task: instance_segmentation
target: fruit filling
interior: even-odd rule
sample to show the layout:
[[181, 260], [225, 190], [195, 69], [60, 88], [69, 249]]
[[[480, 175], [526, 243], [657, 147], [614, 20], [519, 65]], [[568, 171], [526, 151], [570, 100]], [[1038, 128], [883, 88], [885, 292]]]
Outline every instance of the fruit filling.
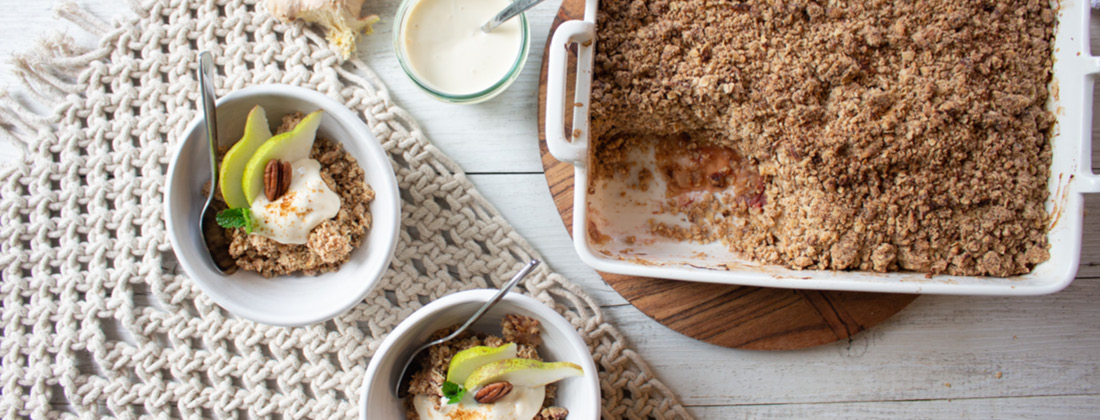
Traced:
[[727, 191], [747, 201], [757, 202], [762, 201], [763, 181], [755, 165], [731, 148], [722, 146], [698, 143], [685, 134], [661, 137], [656, 140], [656, 165], [667, 184], [666, 196], [673, 197], [692, 192], [707, 192], [716, 193]]

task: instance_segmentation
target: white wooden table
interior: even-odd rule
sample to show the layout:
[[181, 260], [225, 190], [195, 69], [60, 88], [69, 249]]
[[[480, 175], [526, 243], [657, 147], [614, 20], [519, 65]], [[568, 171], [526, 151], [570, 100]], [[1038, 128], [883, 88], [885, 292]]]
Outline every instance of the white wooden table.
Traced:
[[[528, 13], [535, 36], [528, 65], [517, 82], [504, 94], [488, 103], [471, 106], [446, 105], [428, 98], [405, 78], [392, 54], [391, 27], [397, 0], [370, 0], [367, 7], [384, 17], [375, 34], [360, 44], [361, 54], [390, 87], [396, 101], [418, 119], [431, 140], [463, 167], [480, 190], [543, 255], [552, 268], [584, 286], [601, 303], [608, 318], [624, 331], [628, 339], [698, 418], [1080, 418], [1100, 416], [1100, 204], [1100, 196], [1086, 199], [1092, 214], [1086, 217], [1085, 247], [1078, 279], [1067, 290], [1050, 296], [1010, 298], [924, 296], [890, 320], [850, 340], [801, 351], [763, 352], [732, 350], [694, 341], [663, 327], [628, 304], [577, 258], [545, 185], [537, 148], [536, 103], [539, 65], [546, 35], [560, 0], [550, 0]], [[21, 89], [11, 71], [10, 54], [30, 48], [38, 38], [52, 31], [64, 31], [84, 45], [94, 45], [95, 39], [76, 27], [52, 17], [53, 1], [0, 0], [0, 85], [14, 91]], [[131, 13], [122, 2], [78, 2], [105, 20]], [[0, 143], [0, 163], [18, 158], [14, 149]], [[1100, 16], [1093, 14], [1094, 45], [1100, 31]]]

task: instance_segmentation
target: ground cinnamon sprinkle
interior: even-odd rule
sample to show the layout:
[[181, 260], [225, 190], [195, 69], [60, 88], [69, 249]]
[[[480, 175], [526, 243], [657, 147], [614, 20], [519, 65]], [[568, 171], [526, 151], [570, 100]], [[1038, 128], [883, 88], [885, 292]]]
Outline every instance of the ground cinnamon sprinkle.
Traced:
[[651, 225], [652, 231], [683, 239], [724, 241], [733, 250], [754, 260], [807, 269], [911, 270], [936, 274], [1005, 276], [1026, 273], [1049, 256], [1046, 235], [1049, 218], [1045, 208], [1053, 115], [1044, 109], [1051, 75], [1054, 13], [1048, 0], [1014, 2], [959, 0], [832, 2], [799, 1], [603, 0], [599, 9], [592, 110], [593, 157], [596, 177], [622, 176], [624, 148], [635, 147], [640, 139], [655, 136], [685, 136], [700, 144], [727, 146], [756, 166], [765, 188], [760, 208], [717, 197], [679, 205], [670, 199], [669, 211], [688, 213], [697, 223], [690, 230]]

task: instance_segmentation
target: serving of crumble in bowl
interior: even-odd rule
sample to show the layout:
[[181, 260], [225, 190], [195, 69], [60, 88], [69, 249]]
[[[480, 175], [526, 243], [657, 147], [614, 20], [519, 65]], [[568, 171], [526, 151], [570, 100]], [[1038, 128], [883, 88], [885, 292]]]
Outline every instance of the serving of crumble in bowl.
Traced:
[[[412, 407], [413, 397], [424, 392], [434, 393], [442, 379], [441, 368], [447, 366], [455, 352], [477, 345], [500, 348], [517, 343], [519, 358], [540, 358], [544, 361], [559, 364], [576, 365], [584, 374], [563, 379], [546, 386], [545, 407], [536, 415], [535, 419], [566, 418], [573, 420], [594, 420], [600, 417], [600, 388], [597, 369], [587, 346], [574, 327], [554, 310], [532, 298], [510, 292], [466, 333], [451, 341], [435, 346], [424, 352], [427, 365], [437, 368], [435, 372], [425, 372], [424, 365], [414, 363], [410, 370], [421, 370], [413, 377], [411, 395], [406, 399], [393, 394], [402, 368], [415, 349], [448, 329], [464, 322], [482, 305], [495, 294], [496, 290], [481, 289], [459, 292], [440, 298], [419, 309], [398, 325], [382, 343], [371, 360], [366, 373], [360, 404], [361, 419], [405, 419], [416, 417]], [[465, 402], [472, 406], [480, 406], [471, 399], [478, 389], [472, 388]], [[523, 386], [516, 382], [516, 390]], [[445, 401], [437, 404], [448, 405]]]
[[[235, 182], [210, 186], [210, 162], [201, 115], [187, 126], [169, 163], [164, 193], [164, 211], [170, 241], [181, 268], [214, 301], [234, 315], [270, 325], [299, 326], [328, 320], [358, 303], [380, 281], [394, 253], [400, 222], [399, 192], [390, 158], [359, 116], [341, 104], [316, 91], [287, 85], [259, 85], [232, 92], [217, 101], [219, 168], [233, 161], [234, 147], [252, 135], [254, 143], [239, 160], [239, 168], [222, 168], [222, 178]], [[230, 275], [218, 271], [206, 250], [198, 224], [208, 188], [240, 187], [241, 171], [246, 182], [250, 175], [247, 160], [251, 154], [278, 156], [258, 174], [259, 193], [254, 192], [245, 205], [227, 203], [243, 199], [218, 193], [219, 225], [227, 209], [251, 215], [240, 219], [246, 227], [223, 227], [238, 269]], [[307, 221], [304, 226], [294, 217], [315, 211], [324, 213]], [[235, 195], [246, 198], [252, 186], [247, 185]], [[274, 177], [270, 169], [287, 169], [285, 176]], [[279, 142], [296, 144], [277, 148], [263, 146]], [[303, 142], [288, 137], [307, 137]], [[259, 130], [263, 135], [245, 133]], [[304, 125], [313, 130], [298, 130]]]

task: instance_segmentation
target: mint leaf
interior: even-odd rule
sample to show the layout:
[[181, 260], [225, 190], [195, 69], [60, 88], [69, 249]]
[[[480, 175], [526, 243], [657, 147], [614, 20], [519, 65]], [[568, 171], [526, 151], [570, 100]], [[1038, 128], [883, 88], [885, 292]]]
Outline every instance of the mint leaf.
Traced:
[[254, 221], [252, 217], [250, 209], [246, 208], [242, 209], [242, 214], [245, 220], [245, 224], [244, 228], [248, 234], [252, 234], [254, 225]]
[[253, 229], [253, 221], [250, 209], [246, 208], [233, 208], [220, 211], [216, 216], [216, 221], [218, 225], [224, 228], [244, 228], [247, 233], [251, 234]]
[[442, 391], [444, 396], [448, 398], [448, 404], [458, 403], [462, 398], [467, 391], [467, 390], [460, 385], [449, 381], [445, 381], [442, 386]]

